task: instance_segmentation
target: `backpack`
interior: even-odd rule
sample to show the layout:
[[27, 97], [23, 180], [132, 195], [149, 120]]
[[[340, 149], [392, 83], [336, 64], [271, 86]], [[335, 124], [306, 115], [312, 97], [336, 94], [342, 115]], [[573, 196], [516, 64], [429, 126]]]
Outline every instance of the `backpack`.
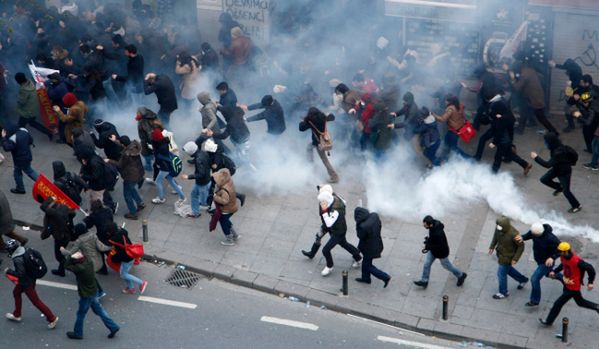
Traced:
[[167, 162], [168, 164], [169, 175], [174, 178], [178, 176], [181, 172], [183, 167], [183, 163], [179, 156], [169, 152], [169, 153], [168, 157], [167, 157], [163, 155], [159, 155], [159, 158]]
[[41, 254], [36, 250], [29, 248], [27, 248], [23, 256], [24, 260], [25, 267], [27, 275], [32, 278], [37, 279], [44, 277], [47, 272], [47, 267], [43, 259]]
[[107, 162], [104, 162], [104, 181], [106, 186], [106, 190], [110, 191], [114, 190], [114, 188], [119, 178], [119, 173], [117, 167], [111, 163]]
[[65, 177], [57, 180], [55, 184], [70, 198], [78, 205], [80, 205], [82, 201], [81, 194], [81, 189], [74, 181], [71, 174], [67, 173]]
[[570, 166], [575, 166], [578, 160], [578, 153], [571, 147], [567, 145], [561, 145], [560, 150], [558, 153], [557, 151], [555, 156], [557, 161], [561, 163], [566, 164]]

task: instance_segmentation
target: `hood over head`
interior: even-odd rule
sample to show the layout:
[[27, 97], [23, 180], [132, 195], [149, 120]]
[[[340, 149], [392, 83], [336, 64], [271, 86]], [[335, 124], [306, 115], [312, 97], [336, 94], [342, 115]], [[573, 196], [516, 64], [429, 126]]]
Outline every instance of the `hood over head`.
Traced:
[[209, 104], [211, 102], [211, 98], [209, 93], [205, 91], [203, 92], [198, 93], [197, 98], [199, 102], [203, 105]]
[[544, 140], [547, 147], [550, 151], [555, 149], [562, 144], [558, 136], [553, 133], [549, 132], [548, 133], [544, 135]]
[[230, 172], [227, 168], [223, 168], [218, 171], [212, 174], [212, 176], [214, 179], [217, 186], [221, 187], [231, 180], [231, 176]]
[[356, 207], [354, 211], [354, 217], [357, 224], [358, 224], [366, 220], [370, 214], [370, 212], [365, 208], [360, 207]]
[[497, 228], [497, 230], [499, 230], [503, 232], [506, 232], [510, 230], [512, 226], [511, 227], [511, 222], [509, 218], [505, 216], [500, 216], [502, 217], [497, 218], [496, 222], [497, 226], [501, 228], [502, 229]]
[[157, 118], [157, 114], [148, 108], [142, 106], [137, 109], [137, 114], [140, 115], [141, 115], [142, 119], [155, 119]]
[[61, 161], [55, 161], [52, 163], [54, 178], [54, 180], [58, 180], [57, 179], [65, 176], [66, 174], [66, 169], [64, 163]]

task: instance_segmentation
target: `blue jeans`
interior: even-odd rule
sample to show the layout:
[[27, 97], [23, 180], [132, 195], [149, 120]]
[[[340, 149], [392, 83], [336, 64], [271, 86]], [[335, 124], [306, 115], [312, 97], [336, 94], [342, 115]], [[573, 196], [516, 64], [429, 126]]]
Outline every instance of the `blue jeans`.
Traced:
[[157, 187], [160, 200], [165, 198], [164, 188], [162, 183], [165, 178], [172, 188], [178, 193], [179, 199], [184, 200], [186, 197], [173, 177], [169, 175], [169, 172], [165, 171], [159, 171], [155, 183]]
[[223, 213], [220, 218], [219, 222], [223, 231], [224, 235], [227, 236], [231, 234], [232, 225], [233, 225], [230, 220], [232, 214], [225, 214]]
[[136, 284], [139, 286], [141, 286], [143, 282], [142, 280], [130, 274], [129, 273], [129, 272], [133, 265], [134, 261], [133, 260], [127, 263], [123, 262], [121, 263], [120, 272], [120, 277], [124, 280], [126, 281], [128, 290], [129, 289], [134, 289]]
[[599, 155], [599, 136], [594, 136], [593, 140], [592, 141], [592, 154], [591, 165], [595, 167], [598, 165]]
[[130, 214], [134, 215], [138, 212], [137, 207], [144, 202], [143, 201], [140, 196], [136, 188], [137, 183], [123, 181], [123, 192], [125, 201], [129, 210]]
[[423, 154], [424, 154], [426, 158], [430, 160], [433, 166], [439, 166], [440, 162], [438, 158], [436, 157], [436, 153], [441, 143], [442, 142], [438, 141], [437, 142], [428, 147], [423, 149]]
[[143, 156], [144, 160], [144, 167], [145, 171], [150, 172], [154, 171], [153, 170], [153, 161], [154, 157], [151, 153], [150, 155], [145, 155]]
[[[423, 267], [422, 275], [421, 280], [422, 281], [428, 282], [430, 274], [431, 267], [433, 263], [437, 258], [433, 256], [432, 252], [427, 252], [425, 261]], [[461, 271], [452, 264], [448, 258], [439, 259], [441, 264], [443, 268], [449, 271], [455, 275], [458, 278], [462, 276], [463, 272]]]
[[530, 297], [530, 301], [534, 303], [539, 303], [541, 298], [541, 288], [540, 283], [541, 279], [549, 273], [552, 269], [552, 267], [548, 267], [543, 264], [539, 264], [536, 269], [533, 273], [531, 277], [531, 281], [532, 289]]
[[116, 331], [120, 328], [109, 316], [103, 308], [99, 302], [99, 300], [96, 295], [96, 297], [81, 297], [79, 301], [79, 307], [77, 312], [75, 325], [74, 327], [74, 331], [77, 336], [83, 336], [83, 330], [84, 320], [87, 313], [90, 307], [95, 314], [100, 317], [105, 326], [112, 332]]
[[499, 264], [497, 272], [498, 281], [499, 285], [499, 293], [506, 295], [508, 294], [507, 285], [507, 277], [508, 275], [514, 279], [519, 283], [524, 283], [528, 281], [528, 279], [518, 271], [510, 264], [506, 265]]
[[445, 147], [441, 158], [446, 159], [451, 151], [452, 151], [463, 157], [465, 159], [469, 159], [472, 157], [466, 153], [458, 147], [459, 137], [457, 133], [448, 130], [445, 135], [444, 141]]
[[209, 191], [211, 184], [210, 182], [203, 186], [196, 184], [195, 183], [191, 193], [191, 204], [192, 214], [196, 215], [200, 213], [200, 205], [207, 205], [208, 195], [209, 197]]
[[383, 281], [386, 281], [390, 279], [390, 276], [386, 273], [374, 266], [372, 257], [368, 256], [364, 256], [362, 260], [362, 274], [361, 278], [366, 281], [371, 281], [371, 275], [373, 275], [377, 278]]
[[32, 168], [30, 163], [25, 166], [14, 164], [14, 169], [13, 173], [16, 185], [16, 189], [20, 191], [24, 191], [25, 189], [23, 179], [23, 172], [34, 181], [36, 181], [38, 177], [38, 175]]

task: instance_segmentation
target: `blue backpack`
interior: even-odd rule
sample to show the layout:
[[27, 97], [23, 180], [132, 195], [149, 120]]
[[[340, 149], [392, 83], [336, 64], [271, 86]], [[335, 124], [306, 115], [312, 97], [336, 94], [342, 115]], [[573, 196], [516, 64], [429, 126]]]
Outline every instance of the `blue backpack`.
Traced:
[[158, 157], [162, 160], [168, 163], [168, 168], [169, 174], [172, 178], [176, 177], [180, 174], [182, 170], [183, 164], [182, 160], [178, 156], [174, 154], [169, 152], [169, 153], [168, 157], [163, 155], [159, 155]]

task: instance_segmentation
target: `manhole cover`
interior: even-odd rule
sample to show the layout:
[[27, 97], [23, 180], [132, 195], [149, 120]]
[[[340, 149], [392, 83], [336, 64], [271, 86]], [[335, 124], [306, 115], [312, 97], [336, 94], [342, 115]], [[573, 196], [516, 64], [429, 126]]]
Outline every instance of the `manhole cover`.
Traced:
[[183, 288], [192, 289], [198, 282], [201, 278], [201, 275], [187, 270], [178, 266], [172, 271], [165, 281], [171, 285]]

